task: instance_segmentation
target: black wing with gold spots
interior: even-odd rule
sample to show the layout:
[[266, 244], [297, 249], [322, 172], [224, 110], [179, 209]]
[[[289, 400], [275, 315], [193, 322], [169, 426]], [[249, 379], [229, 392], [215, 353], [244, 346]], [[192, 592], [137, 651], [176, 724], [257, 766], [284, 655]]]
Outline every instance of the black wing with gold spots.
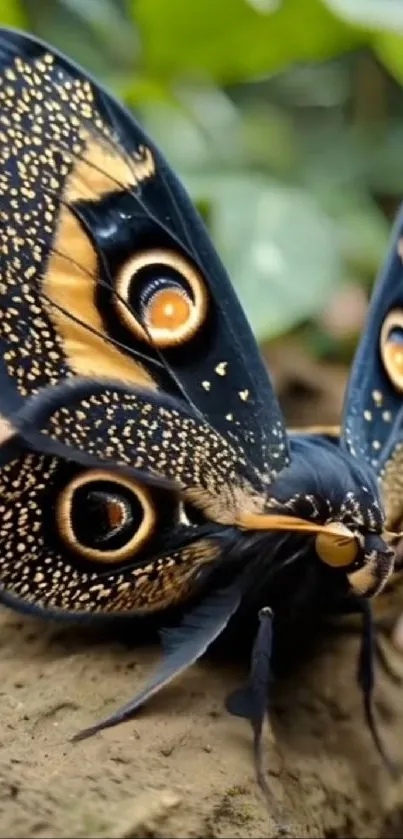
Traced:
[[0, 411], [9, 418], [30, 394], [73, 375], [122, 381], [129, 385], [163, 389], [184, 398], [226, 438], [237, 439], [268, 483], [288, 463], [288, 444], [281, 413], [256, 343], [232, 287], [192, 203], [161, 154], [128, 112], [75, 65], [32, 37], [0, 27], [0, 353], [4, 363], [0, 402]]
[[203, 600], [169, 636], [166, 661], [141, 701], [197, 658], [226, 624], [240, 602], [246, 565], [243, 552], [235, 550], [240, 527], [264, 516], [273, 479], [289, 464], [289, 447], [281, 411], [249, 325], [197, 212], [164, 158], [127, 111], [79, 68], [31, 36], [0, 28], [0, 411], [20, 434], [0, 449], [0, 600], [11, 605], [66, 617], [163, 612], [179, 603], [188, 609], [199, 591]]
[[238, 528], [249, 527], [273, 508], [261, 476], [245, 456], [239, 443], [228, 441], [184, 403], [158, 391], [136, 390], [119, 383], [94, 382], [87, 378], [77, 378], [45, 389], [25, 402], [25, 407], [14, 415], [14, 436], [0, 448], [0, 600], [24, 608], [75, 616], [161, 612], [178, 603], [186, 603], [217, 568], [229, 581], [243, 569], [242, 552], [232, 550], [238, 540]]
[[77, 461], [31, 452], [23, 452], [17, 442], [11, 441], [0, 450], [1, 488], [0, 515], [1, 569], [1, 601], [15, 607], [74, 618], [113, 614], [139, 614], [161, 611], [183, 599], [195, 589], [195, 580], [218, 559], [221, 549], [218, 535], [212, 527], [195, 531], [182, 521], [179, 508], [171, 492], [154, 485], [148, 487], [131, 476], [123, 476], [94, 464], [85, 466]]
[[183, 622], [161, 636], [167, 653], [159, 671], [130, 707], [131, 711], [197, 658], [224, 628], [239, 604], [244, 590], [245, 558], [236, 548], [240, 526], [264, 514], [272, 482], [289, 462], [289, 446], [281, 412], [252, 333], [229, 280], [197, 212], [165, 159], [129, 113], [81, 69], [46, 45], [25, 34], [0, 27], [0, 411], [20, 434], [0, 447], [0, 601], [17, 608], [76, 618], [127, 614], [139, 616], [182, 606]]
[[[240, 304], [197, 212], [165, 159], [128, 112], [82, 70], [32, 37], [0, 27], [0, 409], [18, 435], [0, 447], [0, 601], [63, 616], [162, 613], [180, 603], [183, 621], [160, 631], [166, 657], [142, 693], [95, 729], [119, 722], [203, 653], [245, 599], [259, 615], [260, 626], [254, 648], [250, 684], [230, 702], [233, 712], [249, 718], [254, 728], [257, 764], [270, 672], [272, 608], [280, 614], [309, 614], [313, 603], [334, 603], [378, 592], [391, 571], [391, 552], [381, 539], [382, 515], [374, 472], [374, 451], [382, 452], [389, 439], [366, 434], [367, 377], [357, 396], [366, 349], [361, 349], [353, 373], [343, 437], [348, 453], [324, 440], [290, 440], [266, 369]], [[399, 362], [394, 349], [398, 321], [382, 329], [382, 359], [395, 388]], [[372, 399], [389, 430], [397, 410], [397, 399], [390, 405], [372, 370]], [[372, 682], [362, 682], [367, 716], [373, 731], [370, 696]]]

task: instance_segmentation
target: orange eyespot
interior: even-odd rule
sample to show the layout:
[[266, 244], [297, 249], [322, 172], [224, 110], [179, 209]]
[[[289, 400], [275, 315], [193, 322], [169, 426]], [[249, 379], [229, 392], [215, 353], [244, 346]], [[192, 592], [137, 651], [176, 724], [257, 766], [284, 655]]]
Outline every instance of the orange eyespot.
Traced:
[[319, 558], [325, 563], [333, 567], [343, 567], [352, 564], [356, 558], [358, 551], [358, 543], [351, 531], [340, 522], [331, 522], [323, 527], [323, 531], [316, 536], [315, 543], [316, 552]]
[[403, 392], [403, 310], [393, 310], [386, 318], [381, 329], [380, 344], [380, 351], [384, 366], [389, 377], [392, 383], [397, 390]]
[[105, 563], [117, 563], [134, 557], [154, 533], [156, 525], [156, 510], [151, 497], [146, 488], [132, 480], [101, 469], [92, 469], [75, 476], [61, 492], [56, 502], [56, 524], [60, 536], [68, 547], [81, 557], [90, 560]]
[[146, 322], [149, 329], [164, 329], [174, 332], [181, 328], [188, 322], [191, 315], [191, 304], [185, 293], [178, 289], [166, 288], [156, 292], [151, 299], [146, 314]]
[[147, 251], [143, 251], [130, 258], [119, 271], [116, 281], [116, 309], [125, 326], [137, 337], [160, 348], [172, 347], [186, 342], [196, 334], [206, 318], [208, 299], [204, 281], [200, 274], [184, 257], [172, 251], [158, 249]]
[[113, 499], [106, 499], [105, 504], [105, 512], [111, 529], [119, 528], [123, 526], [127, 518], [126, 513], [125, 505], [118, 499], [111, 498]]

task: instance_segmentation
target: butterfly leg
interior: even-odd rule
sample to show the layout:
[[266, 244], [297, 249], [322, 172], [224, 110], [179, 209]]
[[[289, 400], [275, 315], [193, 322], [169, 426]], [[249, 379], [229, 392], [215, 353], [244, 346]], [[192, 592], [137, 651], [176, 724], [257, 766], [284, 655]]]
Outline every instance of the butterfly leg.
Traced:
[[262, 734], [264, 719], [268, 709], [268, 696], [271, 677], [271, 659], [273, 636], [273, 613], [269, 607], [263, 607], [259, 613], [259, 627], [253, 646], [249, 679], [247, 686], [239, 689], [229, 695], [226, 702], [227, 709], [230, 713], [248, 719], [252, 725], [254, 741], [254, 751], [256, 772], [258, 783], [267, 798], [272, 798], [267, 782], [263, 766]]

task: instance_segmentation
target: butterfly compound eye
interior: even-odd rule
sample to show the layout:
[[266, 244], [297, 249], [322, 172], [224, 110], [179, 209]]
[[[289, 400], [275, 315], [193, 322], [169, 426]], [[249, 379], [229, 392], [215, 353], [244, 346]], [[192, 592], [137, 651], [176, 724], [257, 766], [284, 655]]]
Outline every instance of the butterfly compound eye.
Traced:
[[182, 256], [172, 251], [158, 249], [140, 252], [126, 261], [118, 273], [116, 287], [117, 294], [116, 305], [120, 317], [125, 325], [136, 337], [162, 348], [180, 345], [194, 336], [204, 321], [207, 311], [207, 293], [204, 281], [199, 272]]
[[387, 373], [392, 383], [397, 390], [403, 392], [403, 310], [393, 310], [386, 318], [382, 327], [380, 339], [380, 346], [381, 356]]
[[315, 547], [317, 555], [324, 563], [333, 567], [341, 567], [350, 565], [356, 558], [358, 551], [358, 543], [352, 532], [341, 523], [335, 522], [330, 522], [323, 531], [316, 536], [315, 543]]
[[156, 523], [156, 514], [154, 505], [150, 495], [144, 487], [131, 480], [103, 470], [89, 470], [74, 477], [61, 491], [56, 502], [56, 523], [60, 537], [70, 549], [83, 558], [99, 562], [114, 563], [131, 558], [142, 548], [155, 531]]

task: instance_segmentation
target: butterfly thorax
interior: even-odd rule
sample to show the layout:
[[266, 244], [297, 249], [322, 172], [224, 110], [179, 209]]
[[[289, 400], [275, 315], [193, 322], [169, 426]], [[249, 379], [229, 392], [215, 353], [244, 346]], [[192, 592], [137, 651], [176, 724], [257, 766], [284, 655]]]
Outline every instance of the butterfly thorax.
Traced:
[[322, 524], [332, 521], [338, 521], [352, 529], [365, 532], [381, 533], [384, 521], [384, 513], [375, 474], [367, 464], [354, 458], [339, 445], [323, 437], [300, 434], [292, 436], [290, 441], [292, 456], [290, 466], [283, 470], [273, 486], [275, 497], [287, 509], [294, 514]]

